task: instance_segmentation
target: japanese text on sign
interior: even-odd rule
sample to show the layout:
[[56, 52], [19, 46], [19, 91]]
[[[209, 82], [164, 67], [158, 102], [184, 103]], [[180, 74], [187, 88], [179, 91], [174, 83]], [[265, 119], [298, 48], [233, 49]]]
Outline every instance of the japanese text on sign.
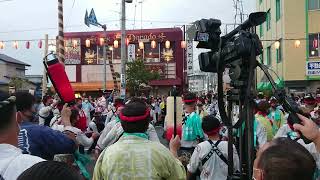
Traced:
[[187, 65], [187, 73], [189, 74], [193, 73], [193, 42], [191, 41], [187, 41], [187, 49], [186, 53], [187, 53], [186, 57]]
[[309, 76], [319, 76], [320, 74], [320, 62], [318, 61], [314, 61], [316, 62], [307, 62], [306, 67], [306, 75]]

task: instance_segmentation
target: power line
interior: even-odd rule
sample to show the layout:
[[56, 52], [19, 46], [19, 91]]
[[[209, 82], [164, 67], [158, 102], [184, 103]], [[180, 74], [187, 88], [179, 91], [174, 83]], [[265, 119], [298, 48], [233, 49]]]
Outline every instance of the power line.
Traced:
[[[46, 27], [42, 28], [34, 28], [30, 29], [14, 30], [4, 31], [0, 31], [0, 34], [10, 33], [23, 32], [44, 31], [42, 30], [56, 30], [59, 28], [55, 27], [49, 27], [45, 28]], [[191, 24], [191, 22], [183, 21], [170, 21], [152, 20], [143, 20], [142, 22], [152, 23], [165, 24]], [[85, 27], [85, 25], [83, 24], [79, 24], [75, 25], [71, 25], [64, 27], [66, 28], [81, 27]], [[114, 20], [110, 20], [102, 22], [103, 23], [105, 24], [109, 22], [117, 22], [120, 20], [118, 19]], [[125, 21], [134, 22], [136, 21], [133, 19], [128, 19]], [[222, 25], [228, 25], [232, 24], [233, 25], [235, 23], [222, 23]]]
[[1, 2], [5, 2], [14, 1], [12, 0], [0, 0], [0, 4]]

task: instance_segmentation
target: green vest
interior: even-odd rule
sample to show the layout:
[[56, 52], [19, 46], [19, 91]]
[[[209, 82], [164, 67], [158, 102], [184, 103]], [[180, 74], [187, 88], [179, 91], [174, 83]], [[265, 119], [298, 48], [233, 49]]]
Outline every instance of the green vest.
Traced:
[[256, 113], [255, 117], [257, 121], [259, 121], [260, 124], [265, 128], [266, 128], [267, 136], [267, 140], [268, 142], [272, 140], [274, 135], [274, 133], [272, 125], [270, 121], [265, 117], [261, 115], [257, 115]]

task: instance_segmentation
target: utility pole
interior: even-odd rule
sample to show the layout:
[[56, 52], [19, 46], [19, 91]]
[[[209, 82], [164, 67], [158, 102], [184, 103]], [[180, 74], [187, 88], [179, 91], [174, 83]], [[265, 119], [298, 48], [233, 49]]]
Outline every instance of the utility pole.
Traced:
[[106, 74], [106, 63], [107, 59], [106, 54], [106, 50], [107, 38], [106, 25], [103, 25], [102, 27], [104, 31], [104, 35], [106, 39], [104, 43], [103, 44], [103, 63], [104, 61], [103, 66], [104, 66], [103, 68], [104, 72], [103, 79], [103, 91], [106, 91], [107, 89]]
[[[46, 95], [47, 91], [47, 73], [45, 67], [43, 71], [42, 87], [42, 97], [44, 97]], [[45, 42], [44, 53], [44, 57], [48, 55], [48, 34], [45, 34]], [[44, 61], [47, 61], [47, 58], [44, 58]], [[47, 62], [44, 63], [47, 64]]]
[[126, 10], [125, 3], [132, 3], [132, 0], [120, 0], [122, 1], [121, 4], [121, 85], [120, 94], [121, 98], [125, 98], [126, 96]]
[[58, 0], [58, 31], [58, 54], [59, 52], [58, 56], [61, 63], [64, 63], [65, 59], [65, 54], [64, 37], [64, 31], [63, 14], [63, 0]]

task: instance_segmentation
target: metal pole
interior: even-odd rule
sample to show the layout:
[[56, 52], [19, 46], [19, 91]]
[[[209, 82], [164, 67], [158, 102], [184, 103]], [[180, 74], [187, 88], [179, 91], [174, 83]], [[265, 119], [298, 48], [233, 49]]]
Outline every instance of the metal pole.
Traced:
[[209, 93], [209, 92], [210, 86], [209, 88], [210, 80], [210, 75], [211, 74], [207, 73], [207, 93]]
[[[103, 63], [104, 61], [103, 66], [104, 73], [103, 78], [103, 90], [105, 91], [107, 89], [106, 84], [106, 63], [107, 59], [106, 52], [106, 40], [103, 45]], [[104, 29], [104, 34], [106, 37], [106, 28], [102, 28]], [[107, 40], [107, 37], [106, 38]]]
[[65, 59], [65, 54], [64, 37], [64, 33], [63, 16], [63, 0], [58, 0], [58, 32], [58, 41], [59, 56], [58, 56], [61, 63], [64, 63]]
[[[45, 67], [43, 71], [42, 87], [42, 97], [44, 97], [46, 95], [47, 91], [47, 73]], [[48, 54], [48, 34], [45, 34], [45, 43], [44, 52], [44, 56], [47, 56]], [[47, 58], [44, 58], [45, 63], [47, 63], [46, 60], [47, 62]]]
[[125, 23], [126, 17], [125, 4], [125, 0], [122, 0], [121, 5], [121, 90], [120, 94], [122, 98], [125, 98], [126, 92], [126, 56], [126, 31]]

